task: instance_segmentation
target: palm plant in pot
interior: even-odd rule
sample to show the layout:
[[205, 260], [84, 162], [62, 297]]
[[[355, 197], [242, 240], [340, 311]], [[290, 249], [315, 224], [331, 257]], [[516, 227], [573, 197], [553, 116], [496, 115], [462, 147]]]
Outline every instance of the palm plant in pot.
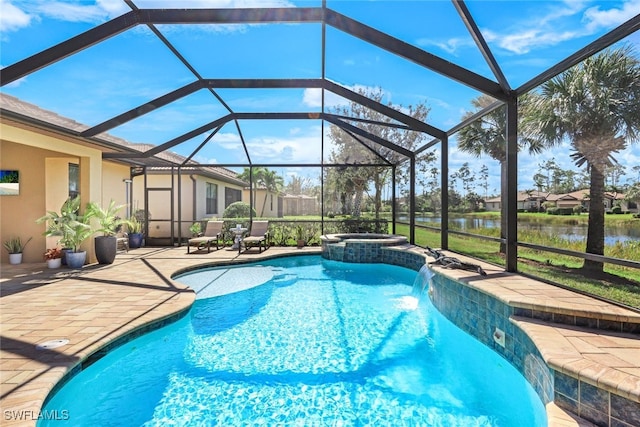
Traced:
[[94, 233], [88, 222], [90, 217], [89, 215], [83, 215], [79, 213], [80, 201], [80, 196], [69, 199], [63, 203], [60, 212], [48, 211], [48, 213], [35, 221], [38, 223], [46, 222], [47, 226], [44, 235], [48, 237], [55, 236], [60, 237], [59, 242], [63, 247], [64, 258], [69, 267], [74, 268], [81, 268], [84, 264], [86, 260], [86, 251], [80, 251], [80, 245]]
[[96, 257], [100, 264], [111, 264], [114, 262], [117, 250], [117, 240], [116, 236], [117, 228], [125, 222], [117, 216], [118, 211], [126, 205], [116, 205], [112, 199], [107, 208], [103, 208], [93, 201], [87, 205], [86, 215], [90, 218], [96, 218], [100, 227], [94, 231], [103, 233], [103, 235], [95, 237], [94, 241]]
[[20, 264], [22, 261], [22, 254], [26, 245], [32, 240], [31, 236], [27, 241], [23, 243], [20, 237], [15, 237], [17, 238], [12, 238], [5, 241], [3, 243], [4, 248], [8, 251], [9, 255], [9, 260], [10, 264]]
[[127, 227], [129, 242], [129, 248], [141, 248], [144, 236], [143, 231], [145, 221], [147, 216], [145, 210], [139, 209], [128, 219], [123, 222]]
[[143, 234], [142, 233], [142, 223], [134, 216], [124, 221], [127, 227], [129, 242], [129, 248], [140, 248], [142, 245]]

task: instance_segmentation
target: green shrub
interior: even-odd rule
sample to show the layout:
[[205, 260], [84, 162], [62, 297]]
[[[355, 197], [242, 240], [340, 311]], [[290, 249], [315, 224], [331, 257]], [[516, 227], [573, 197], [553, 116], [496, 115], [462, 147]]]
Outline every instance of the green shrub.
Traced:
[[[226, 208], [223, 214], [223, 218], [244, 218], [253, 217], [257, 216], [255, 209], [252, 210], [249, 204], [239, 201], [231, 204]], [[250, 214], [251, 210], [253, 214], [253, 215]]]
[[614, 214], [622, 214], [622, 208], [618, 205], [612, 207], [611, 212]]

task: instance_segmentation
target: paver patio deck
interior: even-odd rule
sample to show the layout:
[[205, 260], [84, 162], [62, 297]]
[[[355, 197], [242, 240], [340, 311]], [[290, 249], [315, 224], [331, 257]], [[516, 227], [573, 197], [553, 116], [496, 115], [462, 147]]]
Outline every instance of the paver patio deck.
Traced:
[[[51, 389], [65, 374], [97, 351], [120, 337], [189, 308], [195, 299], [193, 292], [171, 279], [171, 275], [181, 269], [207, 263], [246, 262], [288, 254], [319, 254], [320, 248], [307, 247], [302, 249], [273, 247], [261, 253], [251, 251], [238, 255], [237, 251], [225, 249], [187, 254], [186, 247], [176, 248], [142, 248], [118, 255], [114, 264], [105, 266], [91, 265], [77, 271], [66, 269], [48, 270], [45, 264], [2, 265], [0, 280], [0, 381], [0, 405], [4, 425], [35, 425], [42, 404]], [[566, 371], [579, 370], [581, 378], [591, 376], [595, 384], [603, 384], [636, 402], [640, 402], [640, 340], [639, 334], [617, 333], [558, 325], [530, 319], [515, 319], [532, 338], [551, 367]], [[506, 275], [499, 268], [483, 264], [489, 276], [482, 280], [470, 280], [470, 273], [458, 270], [440, 270], [446, 274], [496, 295], [512, 304], [522, 307], [544, 305], [595, 313], [640, 323], [640, 314], [606, 303], [516, 275]], [[550, 426], [566, 426], [589, 425], [551, 404], [547, 407]], [[45, 341], [68, 338], [69, 344], [52, 350], [37, 350], [36, 345]]]

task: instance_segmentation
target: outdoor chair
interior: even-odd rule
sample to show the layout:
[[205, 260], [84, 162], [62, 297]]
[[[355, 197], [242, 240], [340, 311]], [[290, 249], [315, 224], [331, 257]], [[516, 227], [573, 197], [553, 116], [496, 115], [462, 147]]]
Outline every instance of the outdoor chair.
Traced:
[[245, 249], [246, 250], [256, 245], [261, 253], [263, 249], [268, 249], [268, 243], [269, 235], [268, 231], [269, 221], [253, 221], [250, 230], [249, 235], [243, 238], [238, 247], [239, 253], [242, 251], [242, 247], [244, 243]]
[[222, 239], [223, 221], [208, 221], [204, 233], [200, 236], [189, 239], [187, 247], [187, 253], [190, 253], [190, 246], [196, 246], [198, 250], [205, 246], [206, 246], [208, 254], [210, 252], [212, 243], [215, 243], [216, 249], [219, 249], [220, 243], [220, 239]]

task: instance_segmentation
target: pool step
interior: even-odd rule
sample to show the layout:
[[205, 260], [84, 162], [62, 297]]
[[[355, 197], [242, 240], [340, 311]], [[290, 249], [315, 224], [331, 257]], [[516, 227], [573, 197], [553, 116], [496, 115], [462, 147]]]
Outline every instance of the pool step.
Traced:
[[298, 280], [298, 276], [295, 274], [280, 274], [282, 275], [277, 275], [273, 277], [272, 281], [276, 286], [280, 287], [284, 287], [289, 286], [293, 284]]

